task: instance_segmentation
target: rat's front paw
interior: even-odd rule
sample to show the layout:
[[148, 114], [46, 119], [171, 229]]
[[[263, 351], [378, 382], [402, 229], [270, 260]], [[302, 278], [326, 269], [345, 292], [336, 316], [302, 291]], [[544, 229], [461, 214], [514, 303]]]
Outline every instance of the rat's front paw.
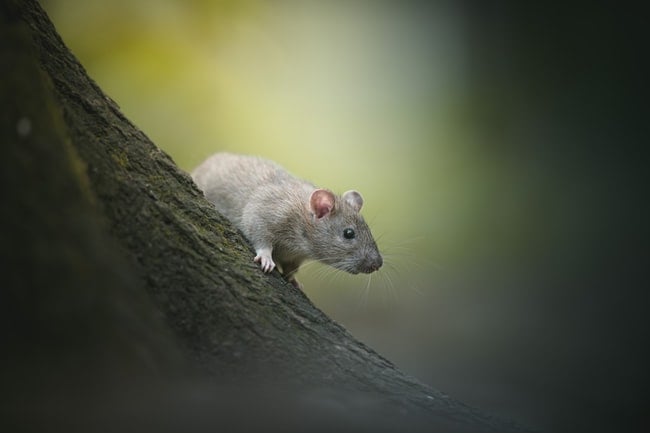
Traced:
[[271, 272], [276, 266], [272, 259], [271, 251], [266, 249], [262, 250], [258, 250], [253, 262], [260, 263], [262, 270], [266, 273]]

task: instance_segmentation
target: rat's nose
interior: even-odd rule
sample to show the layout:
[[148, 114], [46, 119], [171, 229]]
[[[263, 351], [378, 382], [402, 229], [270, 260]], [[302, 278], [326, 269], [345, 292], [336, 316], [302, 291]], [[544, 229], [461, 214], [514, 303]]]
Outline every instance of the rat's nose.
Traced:
[[376, 271], [380, 269], [382, 267], [383, 263], [383, 258], [380, 256], [379, 255], [373, 266], [373, 270]]
[[383, 260], [381, 256], [382, 255], [377, 254], [369, 263], [367, 267], [369, 273], [379, 270], [383, 264]]

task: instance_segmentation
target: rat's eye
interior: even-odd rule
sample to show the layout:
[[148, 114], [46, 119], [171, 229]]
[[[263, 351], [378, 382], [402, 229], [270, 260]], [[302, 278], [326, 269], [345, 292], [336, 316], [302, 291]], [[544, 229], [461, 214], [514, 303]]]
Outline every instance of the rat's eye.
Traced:
[[343, 235], [345, 239], [351, 239], [355, 238], [356, 235], [354, 230], [350, 228], [346, 228], [343, 232]]

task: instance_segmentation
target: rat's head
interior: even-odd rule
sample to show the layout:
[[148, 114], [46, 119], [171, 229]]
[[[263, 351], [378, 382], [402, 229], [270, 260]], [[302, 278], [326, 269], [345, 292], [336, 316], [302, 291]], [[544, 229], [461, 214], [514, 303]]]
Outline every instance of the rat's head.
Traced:
[[363, 199], [357, 191], [348, 191], [339, 198], [330, 191], [322, 189], [317, 189], [310, 195], [310, 208], [312, 215], [314, 229], [310, 234], [313, 257], [324, 263], [353, 274], [374, 272], [382, 266], [383, 260], [368, 226], [359, 212], [363, 204]]

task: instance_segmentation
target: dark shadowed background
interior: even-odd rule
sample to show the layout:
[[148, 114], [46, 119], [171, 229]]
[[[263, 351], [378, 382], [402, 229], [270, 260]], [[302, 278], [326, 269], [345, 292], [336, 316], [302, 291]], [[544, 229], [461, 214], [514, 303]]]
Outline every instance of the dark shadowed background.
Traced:
[[119, 104], [126, 115], [188, 172], [212, 152], [223, 150], [259, 154], [275, 160], [299, 176], [339, 192], [355, 187], [365, 196], [364, 212], [386, 256], [387, 266], [377, 275], [350, 277], [316, 264], [305, 265], [299, 276], [314, 303], [359, 338], [411, 374], [461, 400], [547, 431], [613, 431], [636, 421], [647, 379], [647, 259], [648, 190], [642, 174], [647, 164], [647, 124], [644, 73], [639, 66], [648, 49], [643, 46], [641, 14], [595, 2], [527, 5], [522, 2], [305, 1], [43, 0], [43, 4], [64, 40], [107, 94]]

